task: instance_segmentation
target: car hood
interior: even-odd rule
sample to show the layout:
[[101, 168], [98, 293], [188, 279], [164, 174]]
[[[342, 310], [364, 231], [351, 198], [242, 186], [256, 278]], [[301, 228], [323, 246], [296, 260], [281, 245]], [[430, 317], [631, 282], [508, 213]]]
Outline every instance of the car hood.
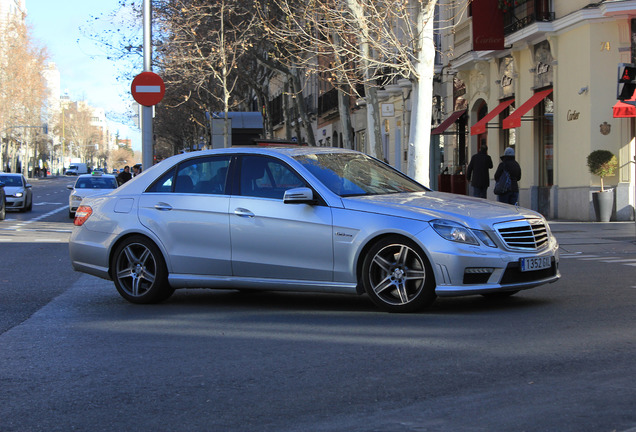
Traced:
[[518, 219], [542, 217], [539, 213], [523, 208], [484, 199], [442, 192], [428, 191], [424, 192], [390, 194], [384, 195], [346, 197], [342, 199], [345, 209], [390, 215], [428, 221], [435, 219], [448, 219], [461, 223], [470, 227], [483, 229], [491, 227], [493, 223]]
[[25, 188], [21, 186], [5, 186], [4, 188], [6, 196], [7, 195], [14, 195], [17, 193], [22, 192], [24, 193], [25, 192]]

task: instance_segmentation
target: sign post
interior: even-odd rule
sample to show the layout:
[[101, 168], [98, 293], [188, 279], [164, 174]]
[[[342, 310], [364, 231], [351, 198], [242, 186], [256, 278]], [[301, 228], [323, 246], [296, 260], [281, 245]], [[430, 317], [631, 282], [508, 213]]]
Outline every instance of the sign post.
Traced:
[[[140, 102], [142, 106], [141, 112], [142, 148], [142, 165], [144, 170], [151, 167], [153, 163], [153, 126], [152, 122], [153, 116], [153, 105], [145, 105]], [[143, 0], [143, 68], [144, 72], [140, 75], [147, 73], [152, 73], [152, 31], [151, 33], [152, 15], [151, 0]], [[143, 91], [137, 92], [141, 95], [154, 92], [145, 92], [141, 89]], [[141, 99], [145, 99], [143, 95]], [[161, 97], [164, 97], [162, 92]]]

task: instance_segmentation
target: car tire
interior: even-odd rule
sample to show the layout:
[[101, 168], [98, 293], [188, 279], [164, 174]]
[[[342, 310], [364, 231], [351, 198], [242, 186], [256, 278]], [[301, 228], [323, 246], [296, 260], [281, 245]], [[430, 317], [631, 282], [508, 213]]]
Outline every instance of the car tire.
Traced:
[[390, 236], [382, 239], [375, 243], [367, 252], [362, 265], [362, 282], [366, 292], [375, 305], [386, 311], [402, 313], [420, 310], [432, 304], [436, 298], [434, 277], [430, 263], [421, 248], [412, 241], [400, 236]]
[[4, 205], [2, 205], [0, 211], [0, 220], [5, 220], [6, 216], [6, 206]]
[[27, 212], [31, 211], [32, 209], [32, 204], [33, 206], [32, 198], [25, 210]]
[[118, 245], [113, 255], [111, 265], [111, 276], [120, 295], [131, 303], [142, 304], [158, 303], [167, 299], [173, 294], [174, 290], [168, 283], [168, 271], [163, 256], [157, 246], [147, 238], [142, 236], [131, 236]]
[[75, 213], [70, 211], [68, 213], [70, 219], [74, 219], [75, 217]]

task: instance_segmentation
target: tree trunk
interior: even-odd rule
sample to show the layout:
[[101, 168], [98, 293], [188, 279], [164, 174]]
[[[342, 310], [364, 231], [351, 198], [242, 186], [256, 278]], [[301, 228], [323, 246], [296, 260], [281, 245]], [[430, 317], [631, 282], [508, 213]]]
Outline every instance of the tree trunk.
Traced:
[[419, 182], [426, 186], [430, 186], [430, 141], [432, 106], [432, 96], [434, 69], [435, 47], [433, 41], [433, 34], [434, 22], [433, 18], [435, 2], [431, 1], [418, 12], [418, 26], [420, 36], [418, 57], [415, 66], [418, 77], [418, 82], [414, 84], [412, 105], [409, 151], [409, 175]]
[[[338, 105], [343, 138], [343, 147], [349, 149], [353, 149], [353, 139], [352, 126], [351, 113], [349, 103], [349, 96], [345, 93], [339, 90], [338, 93]], [[337, 146], [335, 142], [333, 146]]]

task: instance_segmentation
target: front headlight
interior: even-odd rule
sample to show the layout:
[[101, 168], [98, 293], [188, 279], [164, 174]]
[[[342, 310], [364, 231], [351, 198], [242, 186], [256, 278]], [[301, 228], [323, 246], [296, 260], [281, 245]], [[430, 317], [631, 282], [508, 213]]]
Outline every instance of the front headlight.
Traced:
[[73, 195], [72, 194], [71, 199], [73, 202], [77, 202], [77, 203], [81, 202], [82, 198], [82, 197], [77, 195]]
[[450, 241], [474, 245], [479, 245], [479, 242], [469, 229], [453, 221], [436, 219], [430, 222], [431, 225], [438, 234], [445, 239]]
[[20, 198], [23, 196], [23, 192], [17, 192], [15, 195], [15, 197]]

